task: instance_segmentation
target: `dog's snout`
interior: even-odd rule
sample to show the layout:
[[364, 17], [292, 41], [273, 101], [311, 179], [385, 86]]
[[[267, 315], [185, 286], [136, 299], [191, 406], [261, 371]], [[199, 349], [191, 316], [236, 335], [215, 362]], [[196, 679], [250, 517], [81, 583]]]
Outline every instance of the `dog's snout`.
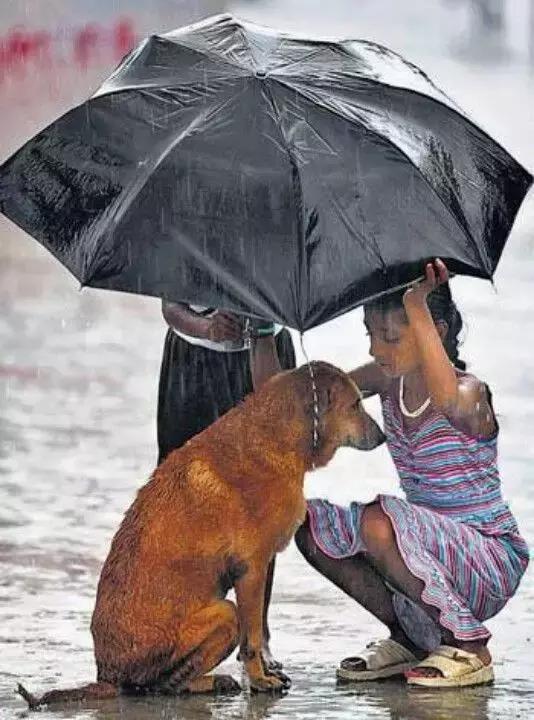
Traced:
[[365, 450], [371, 450], [382, 444], [386, 440], [384, 433], [376, 422], [369, 416], [367, 416], [364, 427], [364, 431], [361, 442], [358, 446], [358, 449]]
[[368, 451], [372, 450], [379, 446], [385, 441], [385, 437], [382, 431], [378, 427], [378, 431], [373, 431], [372, 433], [364, 435], [356, 446], [358, 450]]
[[369, 416], [365, 415], [363, 422], [363, 426], [360, 426], [360, 430], [357, 435], [346, 439], [345, 446], [352, 447], [359, 450], [368, 451], [377, 447], [385, 441], [385, 435], [377, 423]]

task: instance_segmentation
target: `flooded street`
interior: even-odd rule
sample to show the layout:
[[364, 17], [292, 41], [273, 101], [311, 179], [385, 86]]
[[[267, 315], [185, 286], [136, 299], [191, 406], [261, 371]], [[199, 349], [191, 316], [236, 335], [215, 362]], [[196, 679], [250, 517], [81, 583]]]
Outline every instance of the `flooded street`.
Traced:
[[[95, 672], [89, 626], [100, 568], [121, 517], [155, 465], [157, 384], [165, 327], [157, 300], [79, 288], [75, 280], [38, 244], [2, 218], [0, 232], [0, 720], [28, 716], [23, 701], [13, 693], [18, 680], [36, 693], [92, 682]], [[376, 621], [308, 567], [293, 545], [278, 560], [271, 616], [272, 648], [293, 680], [293, 687], [285, 698], [243, 696], [225, 699], [122, 698], [83, 706], [41, 711], [39, 718], [158, 720], [250, 719], [415, 720], [505, 720], [534, 717], [534, 564], [528, 569], [518, 593], [498, 616], [490, 621], [496, 680], [493, 687], [440, 692], [411, 689], [398, 682], [336, 688], [335, 669], [341, 659], [385, 633]], [[534, 549], [534, 350], [534, 196], [532, 192], [524, 204], [498, 270], [494, 285], [458, 277], [452, 287], [467, 327], [462, 354], [470, 369], [490, 384], [500, 425], [500, 464], [504, 490], [526, 539]], [[450, 56], [454, 28], [442, 25], [438, 13], [423, 40], [415, 42], [413, 25], [396, 23], [392, 15], [381, 39], [414, 60], [529, 169], [534, 170], [534, 78], [519, 58], [491, 65]], [[396, 492], [396, 476], [384, 447], [366, 455], [343, 448], [328, 468], [307, 477], [306, 494], [342, 502], [371, 499], [377, 492]], [[325, 19], [311, 0], [304, 18], [304, 1], [280, 2], [235, 4], [237, 14], [274, 25], [378, 39], [376, 14], [365, 1], [360, 24], [349, 2], [338, 0], [338, 16]], [[305, 335], [306, 353], [348, 369], [367, 360], [367, 347], [359, 310]], [[223, 666], [239, 679], [241, 670], [234, 656]], [[17, 146], [12, 136], [1, 157]], [[377, 403], [368, 402], [372, 413], [379, 418]], [[299, 358], [303, 362], [299, 338], [295, 335]]]

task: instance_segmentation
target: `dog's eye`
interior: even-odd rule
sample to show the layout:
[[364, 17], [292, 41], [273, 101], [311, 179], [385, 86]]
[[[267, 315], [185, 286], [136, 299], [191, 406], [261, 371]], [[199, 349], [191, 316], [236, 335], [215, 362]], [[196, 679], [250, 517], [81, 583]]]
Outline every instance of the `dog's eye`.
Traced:
[[357, 399], [353, 404], [351, 407], [355, 410], [359, 410], [361, 405], [361, 399]]

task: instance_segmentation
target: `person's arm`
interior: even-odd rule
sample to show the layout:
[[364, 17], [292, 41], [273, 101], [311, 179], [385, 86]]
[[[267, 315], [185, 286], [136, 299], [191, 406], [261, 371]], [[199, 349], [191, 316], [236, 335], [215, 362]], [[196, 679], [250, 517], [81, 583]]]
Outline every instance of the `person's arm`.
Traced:
[[264, 336], [254, 336], [251, 338], [250, 355], [250, 365], [254, 391], [257, 391], [268, 379], [281, 371], [281, 367], [278, 355], [274, 334]]
[[426, 268], [426, 279], [407, 291], [404, 297], [404, 304], [410, 325], [413, 330], [422, 365], [422, 369], [433, 406], [446, 414], [453, 425], [470, 434], [484, 437], [488, 437], [496, 431], [497, 425], [486, 386], [476, 378], [468, 375], [459, 377], [446, 352], [436, 326], [429, 311], [426, 298], [431, 291], [440, 284], [448, 281], [448, 270], [443, 262], [438, 259], [433, 264], [429, 263]]
[[[269, 337], [252, 338], [250, 351], [251, 369], [254, 390], [256, 390], [271, 377], [281, 371], [274, 335]], [[365, 397], [369, 397], [381, 393], [386, 389], [388, 381], [377, 363], [371, 362], [357, 368], [348, 373]]]
[[385, 392], [389, 381], [386, 377], [377, 363], [370, 362], [356, 368], [348, 373], [350, 377], [360, 390], [364, 398], [370, 397]]
[[448, 272], [444, 263], [437, 259], [434, 264], [428, 263], [425, 271], [426, 279], [411, 288], [404, 294], [404, 305], [408, 320], [414, 334], [424, 376], [433, 406], [447, 413], [456, 407], [458, 402], [458, 381], [456, 372], [446, 352], [440, 335], [428, 308], [427, 299], [428, 294], [439, 285], [448, 281]]
[[208, 317], [195, 312], [187, 305], [180, 303], [173, 303], [166, 301], [162, 301], [162, 315], [169, 326], [190, 336], [215, 342], [232, 341], [240, 341], [243, 337], [243, 328], [237, 317], [230, 313], [223, 311], [216, 311]]

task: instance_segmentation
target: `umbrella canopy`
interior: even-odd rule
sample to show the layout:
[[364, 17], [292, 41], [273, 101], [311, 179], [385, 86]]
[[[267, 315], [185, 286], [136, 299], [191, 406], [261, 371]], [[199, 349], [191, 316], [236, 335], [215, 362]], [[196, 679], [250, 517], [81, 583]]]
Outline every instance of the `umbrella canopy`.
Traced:
[[302, 331], [331, 319], [376, 294], [413, 281], [428, 258], [443, 257], [451, 271], [491, 279], [514, 219], [533, 178], [499, 145], [483, 132], [417, 68], [383, 47], [364, 41], [317, 41], [291, 37], [223, 15], [141, 42], [90, 100], [66, 114], [27, 143], [0, 168], [0, 210], [51, 251], [85, 285], [159, 296], [171, 300], [220, 307], [272, 319]]

